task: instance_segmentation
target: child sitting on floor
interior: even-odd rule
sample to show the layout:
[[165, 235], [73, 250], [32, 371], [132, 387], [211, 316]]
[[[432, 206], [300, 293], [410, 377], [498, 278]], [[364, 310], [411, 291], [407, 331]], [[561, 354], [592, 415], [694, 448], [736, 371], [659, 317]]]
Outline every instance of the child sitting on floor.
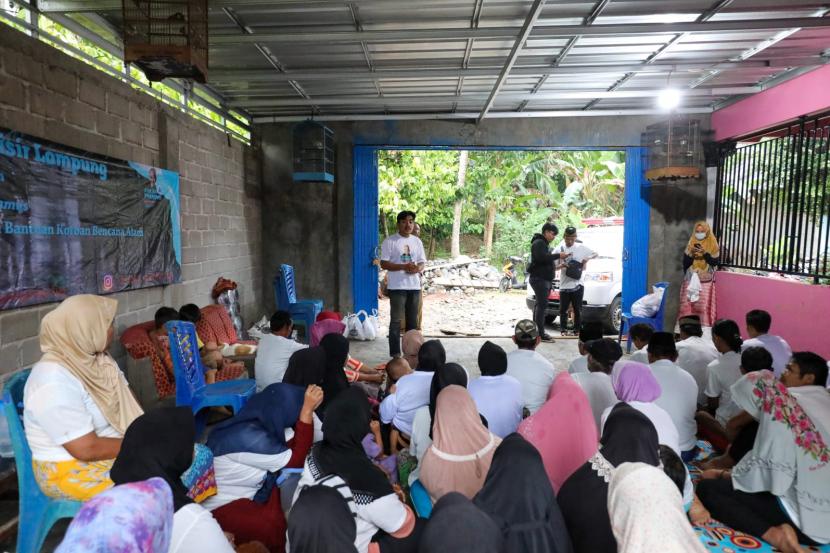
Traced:
[[[158, 309], [155, 314], [154, 319], [155, 328], [148, 333], [160, 357], [165, 368], [168, 372], [170, 376], [174, 378], [174, 369], [170, 349], [169, 338], [165, 326], [167, 322], [179, 320], [183, 320], [179, 312], [172, 308], [164, 306]], [[202, 360], [206, 368], [204, 376], [206, 384], [210, 384], [216, 382], [217, 367], [213, 364], [206, 363], [203, 356]]]

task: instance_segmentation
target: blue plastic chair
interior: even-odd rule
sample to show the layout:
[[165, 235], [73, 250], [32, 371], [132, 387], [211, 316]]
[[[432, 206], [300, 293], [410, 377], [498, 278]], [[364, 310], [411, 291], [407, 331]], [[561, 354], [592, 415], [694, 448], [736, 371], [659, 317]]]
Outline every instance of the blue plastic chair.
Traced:
[[291, 265], [281, 264], [274, 281], [275, 296], [277, 303], [277, 309], [286, 311], [290, 313], [295, 326], [302, 326], [304, 330], [304, 338], [307, 343], [310, 336], [310, 330], [320, 312], [323, 310], [323, 301], [318, 299], [298, 299], [296, 290], [294, 269]]
[[410, 497], [414, 508], [418, 517], [428, 519], [431, 515], [433, 507], [432, 501], [427, 491], [420, 480], [415, 480], [410, 487]]
[[235, 414], [242, 408], [250, 397], [255, 393], [256, 383], [254, 379], [241, 379], [217, 382], [209, 385], [205, 384], [204, 375], [205, 369], [199, 353], [195, 327], [192, 323], [184, 321], [172, 321], [165, 324], [168, 333], [171, 357], [173, 363], [176, 387], [176, 406], [189, 406], [197, 420], [197, 437], [201, 435], [205, 420], [197, 415], [205, 407], [229, 406]]
[[13, 375], [6, 383], [3, 393], [3, 408], [8, 424], [15, 459], [19, 490], [19, 516], [17, 540], [17, 553], [35, 553], [39, 552], [49, 531], [57, 520], [65, 518], [73, 518], [84, 503], [78, 501], [54, 499], [45, 495], [35, 479], [32, 464], [32, 454], [25, 435], [18, 407], [22, 405], [24, 387], [31, 370], [24, 370]]
[[[619, 341], [620, 343], [623, 337], [633, 325], [643, 323], [651, 325], [657, 331], [663, 331], [663, 323], [665, 306], [668, 295], [669, 282], [658, 282], [653, 286], [664, 289], [660, 305], [656, 313], [653, 317], [635, 317], [629, 312], [623, 312], [620, 328]], [[627, 340], [627, 352], [631, 351], [632, 341], [628, 335]]]

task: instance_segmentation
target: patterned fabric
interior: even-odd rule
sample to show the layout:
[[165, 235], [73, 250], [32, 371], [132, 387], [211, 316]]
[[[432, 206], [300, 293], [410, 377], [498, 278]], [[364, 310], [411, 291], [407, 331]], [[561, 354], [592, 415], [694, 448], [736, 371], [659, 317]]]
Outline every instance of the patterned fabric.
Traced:
[[689, 301], [687, 292], [689, 283], [689, 280], [684, 280], [680, 292], [680, 310], [677, 319], [691, 315], [699, 315], [702, 326], [712, 326], [716, 318], [716, 297], [714, 281], [705, 282], [701, 282], [701, 286], [700, 297], [698, 301], [693, 303]]
[[[114, 460], [97, 461], [88, 463], [74, 459], [69, 461], [51, 462], [33, 460], [33, 468], [36, 481], [47, 496], [57, 499], [64, 499], [86, 501], [113, 487], [114, 483], [110, 478], [110, 473]], [[188, 490], [188, 496], [198, 503], [218, 493], [213, 462], [213, 454], [204, 444], [195, 444], [193, 464], [182, 476], [182, 482]]]
[[257, 341], [240, 341], [238, 334], [227, 312], [223, 306], [219, 305], [208, 305], [201, 309], [201, 318], [196, 324], [196, 329], [198, 334], [202, 341], [206, 343], [210, 342], [230, 344], [240, 343], [245, 344], [255, 345]]
[[[717, 521], [713, 521], [703, 526], [692, 527], [707, 550], [713, 553], [772, 553], [778, 551], [759, 537], [755, 537], [733, 529]], [[693, 461], [685, 464], [695, 485], [700, 479], [701, 472], [697, 465], [711, 457], [716, 453], [710, 443], [700, 439], [697, 443], [698, 453]], [[801, 545], [805, 550], [811, 553], [830, 553], [830, 545], [815, 547]]]
[[145, 481], [120, 485], [102, 493], [85, 504], [72, 521], [63, 540], [56, 551], [62, 553], [167, 553], [171, 539], [173, 522], [173, 503], [170, 488], [162, 478], [153, 478]]
[[[152, 342], [149, 333], [154, 327], [154, 323], [150, 321], [129, 328], [122, 333], [120, 340], [132, 359], [138, 360], [146, 358], [151, 359], [154, 380], [159, 399], [175, 394], [175, 380], [172, 374], [172, 361], [170, 371], [166, 370], [164, 361], [159, 354], [158, 350]], [[227, 381], [236, 379], [241, 377], [245, 371], [245, 366], [243, 362], [229, 364], [220, 369], [216, 376], [216, 381]], [[197, 332], [202, 320], [197, 325]]]
[[74, 459], [69, 461], [51, 462], [33, 460], [33, 468], [35, 479], [43, 492], [51, 498], [85, 501], [115, 486], [109, 474], [113, 464], [113, 460], [86, 462]]
[[181, 479], [188, 491], [187, 495], [197, 503], [201, 503], [206, 499], [216, 494], [218, 490], [215, 474], [212, 451], [206, 445], [197, 443], [194, 447], [194, 458], [191, 467], [182, 475]]
[[795, 444], [814, 460], [826, 464], [830, 458], [830, 452], [821, 434], [809, 417], [804, 411], [794, 396], [790, 394], [786, 386], [775, 379], [770, 372], [749, 373], [746, 377], [753, 385], [752, 394], [761, 401], [761, 409], [772, 417], [774, 421], [782, 423], [789, 428], [793, 435]]

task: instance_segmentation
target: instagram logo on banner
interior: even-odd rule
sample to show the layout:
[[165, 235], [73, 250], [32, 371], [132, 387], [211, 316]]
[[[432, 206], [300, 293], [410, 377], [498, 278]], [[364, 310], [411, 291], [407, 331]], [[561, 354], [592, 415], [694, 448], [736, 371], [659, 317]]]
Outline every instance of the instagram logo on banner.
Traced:
[[114, 283], [113, 278], [113, 276], [109, 274], [105, 274], [103, 278], [103, 287], [104, 291], [111, 291], [113, 288]]

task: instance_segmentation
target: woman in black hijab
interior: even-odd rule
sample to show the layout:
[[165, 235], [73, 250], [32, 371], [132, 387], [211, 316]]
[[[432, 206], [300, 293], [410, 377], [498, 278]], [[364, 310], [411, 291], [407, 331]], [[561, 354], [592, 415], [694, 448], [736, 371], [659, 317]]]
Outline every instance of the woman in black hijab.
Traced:
[[446, 353], [442, 343], [438, 340], [427, 340], [421, 347], [418, 353], [418, 365], [415, 371], [433, 372], [445, 364], [446, 360]]
[[293, 384], [305, 388], [309, 385], [323, 386], [323, 382], [326, 374], [327, 362], [326, 352], [321, 346], [301, 349], [293, 353], [289, 359], [289, 363], [283, 378], [282, 382], [288, 384]]
[[155, 477], [164, 478], [173, 492], [174, 512], [192, 502], [180, 478], [189, 468], [193, 459], [195, 436], [195, 420], [189, 407], [177, 407], [151, 410], [135, 419], [128, 428], [124, 436], [120, 451], [109, 474], [116, 485], [140, 481]]
[[290, 513], [287, 530], [290, 553], [358, 553], [355, 547], [356, 529], [355, 518], [346, 501], [338, 491], [330, 487], [320, 485], [308, 487], [302, 490]]
[[456, 553], [506, 553], [503, 536], [496, 523], [492, 518], [460, 493], [452, 492], [445, 495], [436, 503], [422, 536], [419, 553], [451, 552]]
[[208, 551], [220, 553], [231, 553], [233, 550], [220, 526], [207, 510], [190, 499], [181, 478], [191, 465], [194, 453], [195, 420], [189, 407], [174, 407], [149, 411], [135, 419], [127, 429], [118, 455], [109, 474], [115, 485], [141, 481], [154, 477], [159, 477], [165, 480], [172, 491], [174, 507], [173, 530], [173, 548], [181, 552]]
[[349, 383], [344, 371], [344, 367], [348, 359], [349, 353], [349, 343], [347, 339], [340, 334], [330, 333], [322, 338], [320, 345], [326, 355], [325, 373], [322, 386], [324, 394], [324, 399], [321, 407], [323, 413], [327, 407], [331, 403], [338, 394], [349, 387]]
[[568, 529], [575, 552], [617, 553], [617, 544], [612, 531], [607, 506], [608, 482], [615, 467], [627, 462], [640, 462], [655, 466], [659, 466], [659, 445], [656, 429], [647, 417], [626, 403], [618, 403], [612, 410], [606, 422], [600, 442], [600, 449], [588, 461], [566, 480], [559, 492], [557, 499]]
[[414, 551], [417, 546], [418, 532], [414, 515], [409, 507], [401, 502], [383, 471], [374, 465], [366, 455], [361, 442], [369, 431], [370, 414], [368, 400], [360, 388], [351, 387], [339, 394], [327, 409], [323, 425], [323, 441], [315, 445], [308, 457], [298, 487], [313, 485], [334, 476], [340, 477], [350, 489], [356, 505], [357, 533], [355, 544], [360, 552], [364, 553], [372, 540], [378, 543], [382, 553], [388, 550], [399, 552]]
[[[429, 434], [429, 438], [432, 439], [432, 429], [434, 421], [438, 394], [445, 388], [450, 385], [459, 385], [466, 388], [468, 381], [468, 375], [465, 369], [460, 365], [456, 363], [445, 363], [434, 371], [430, 389], [429, 413], [430, 417]], [[413, 435], [416, 429], [413, 425]]]
[[505, 539], [505, 553], [573, 553], [567, 529], [548, 478], [539, 452], [519, 434], [513, 433], [506, 437], [496, 450], [483, 487], [474, 498], [475, 505], [490, 515], [501, 529]]

